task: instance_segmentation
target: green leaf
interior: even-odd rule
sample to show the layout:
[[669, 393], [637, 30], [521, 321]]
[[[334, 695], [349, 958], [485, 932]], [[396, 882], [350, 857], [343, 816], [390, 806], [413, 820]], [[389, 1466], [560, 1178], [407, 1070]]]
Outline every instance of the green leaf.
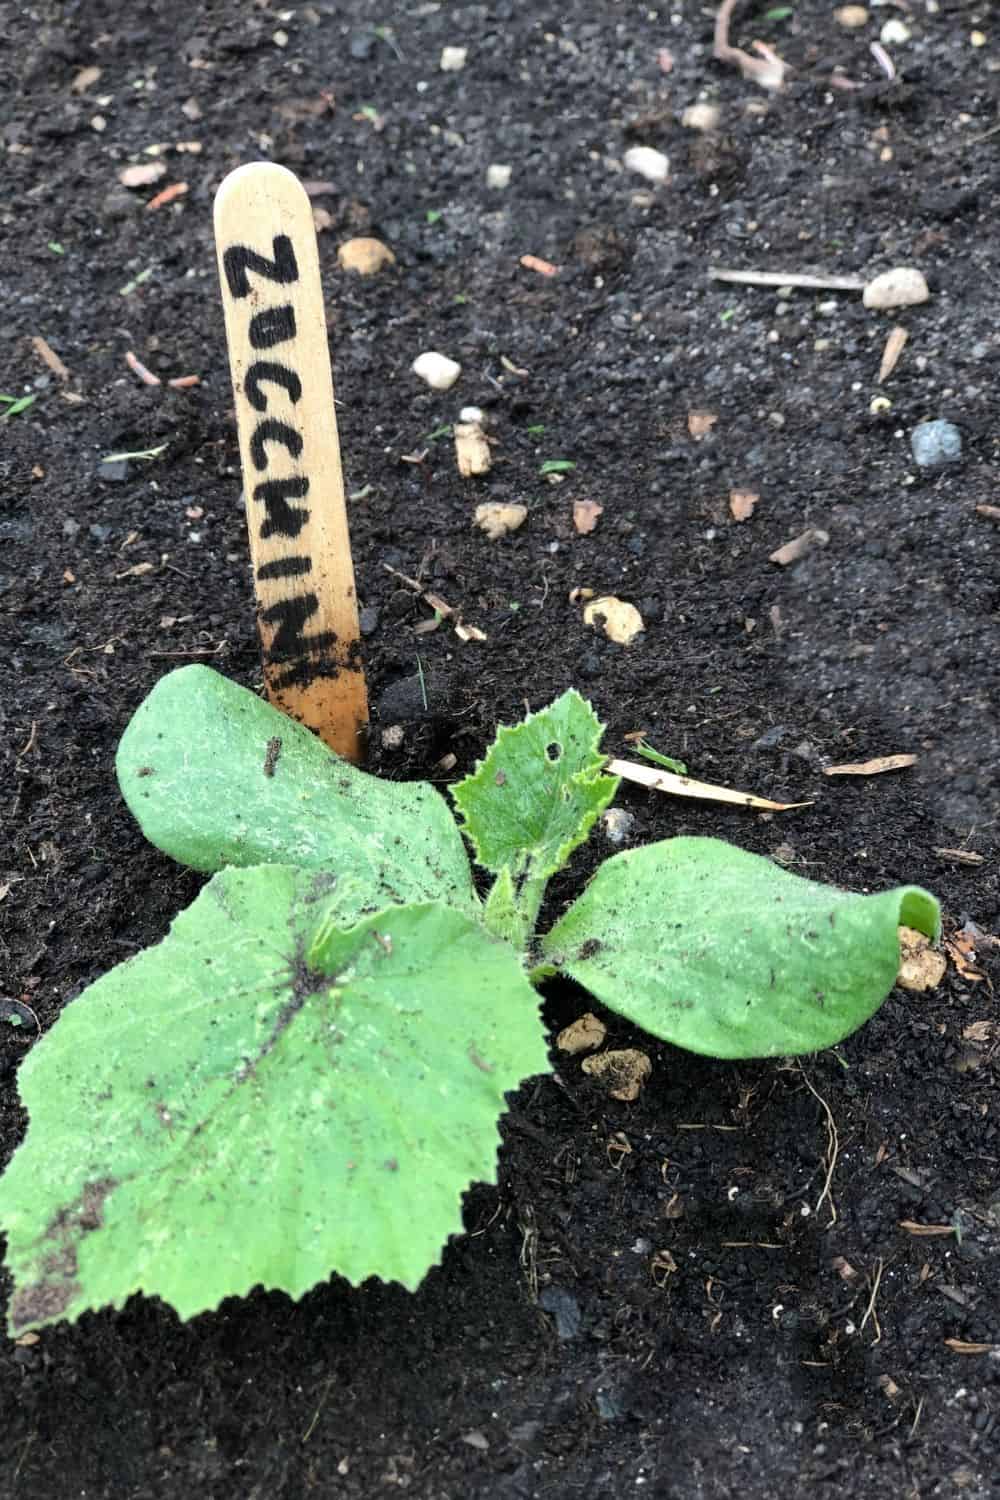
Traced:
[[16, 1287], [9, 1314], [13, 1333], [125, 1300], [137, 1290], [163, 1297], [186, 1319], [258, 1284], [299, 1296], [335, 1270], [355, 1284], [372, 1275], [416, 1288], [450, 1234], [461, 1230], [461, 1194], [472, 1180], [493, 1180], [505, 1093], [549, 1066], [537, 1000], [513, 951], [456, 910], [436, 904], [387, 909], [344, 932], [325, 919], [329, 879], [317, 872], [272, 866], [217, 874], [161, 943], [108, 973], [71, 1004], [22, 1065], [19, 1088], [30, 1118], [28, 1133], [0, 1184], [0, 1217]]
[[613, 1009], [657, 1036], [695, 1052], [729, 1058], [799, 1054], [830, 1047], [855, 1030], [876, 1011], [894, 983], [899, 965], [898, 924], [906, 924], [936, 938], [940, 928], [939, 904], [928, 892], [910, 886], [865, 897], [804, 880], [767, 860], [710, 838], [673, 838], [608, 859], [582, 895], [542, 941], [542, 953]]
[[501, 727], [483, 762], [451, 791], [478, 862], [496, 875], [507, 867], [515, 878], [529, 873], [531, 879], [545, 879], [562, 867], [616, 793], [618, 779], [601, 774], [605, 759], [599, 748], [603, 727], [590, 705], [572, 688], [547, 708], [529, 716], [515, 727]]
[[342, 909], [344, 921], [387, 905], [434, 899], [471, 911], [477, 907], [468, 859], [446, 802], [425, 783], [392, 783], [366, 774], [335, 755], [310, 732], [245, 689], [204, 666], [192, 664], [163, 677], [136, 712], [119, 745], [116, 766], [123, 796], [149, 841], [179, 861], [201, 871], [266, 863], [286, 863], [332, 871], [346, 884], [353, 877], [364, 894], [364, 905]]
[[564, 460], [546, 460], [541, 465], [539, 471], [541, 475], [564, 473], [569, 472], [575, 469], [577, 465], [574, 461]]

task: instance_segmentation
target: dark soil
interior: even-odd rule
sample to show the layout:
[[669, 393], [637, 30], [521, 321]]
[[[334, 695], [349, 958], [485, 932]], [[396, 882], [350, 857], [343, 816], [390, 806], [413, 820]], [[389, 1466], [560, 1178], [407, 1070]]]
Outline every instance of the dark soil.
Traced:
[[[710, 11], [576, 0], [540, 4], [209, 3], [191, 7], [81, 0], [2, 7], [4, 308], [12, 332], [3, 390], [38, 399], [2, 424], [4, 868], [0, 879], [4, 989], [50, 1025], [88, 982], [161, 934], [200, 882], [145, 845], [114, 785], [112, 753], [129, 716], [163, 671], [200, 658], [249, 686], [260, 679], [235, 435], [211, 232], [213, 190], [234, 165], [267, 155], [333, 187], [315, 200], [330, 219], [320, 238], [371, 695], [405, 737], [374, 758], [389, 777], [432, 776], [448, 751], [463, 775], [500, 723], [576, 684], [607, 720], [609, 750], [638, 728], [705, 779], [813, 805], [775, 817], [623, 792], [639, 840], [689, 831], [723, 836], [834, 884], [877, 889], [912, 879], [940, 893], [949, 933], [967, 920], [1000, 931], [1000, 582], [997, 498], [996, 138], [1000, 48], [986, 4], [882, 9], [854, 33], [813, 0], [781, 19], [738, 15], [733, 41], [769, 40], [796, 71], [774, 96], [712, 60]], [[653, 1079], [634, 1105], [613, 1101], [570, 1060], [520, 1092], [505, 1123], [498, 1184], [469, 1191], [466, 1227], [418, 1293], [331, 1281], [300, 1301], [262, 1293], [185, 1324], [154, 1300], [55, 1327], [2, 1353], [1, 1493], [50, 1497], [493, 1496], [772, 1496], [988, 1496], [1000, 1492], [1000, 1157], [995, 1000], [984, 946], [978, 982], [955, 971], [924, 996], [900, 992], [833, 1057], [734, 1065], [685, 1056], [608, 1016], [611, 1042], [649, 1052]], [[926, 272], [931, 301], [894, 315], [864, 310], [858, 294], [748, 288], [709, 281], [710, 265], [871, 276], [900, 263]], [[460, 481], [443, 427], [469, 402], [486, 410], [496, 463], [487, 479]], [[618, 594], [641, 609], [646, 632], [626, 649], [583, 627], [575, 586]], [[464, 644], [448, 629], [413, 634], [431, 614], [385, 567], [422, 579], [489, 637]], [[908, 435], [926, 417], [953, 419], [964, 437], [960, 463], [917, 470]], [[357, 232], [381, 236], [399, 263], [365, 281], [338, 269], [337, 244]], [[0, 1136], [6, 1157], [23, 1132], [14, 1068], [30, 1041], [12, 1028], [4, 1044]], [[155, 144], [198, 140], [155, 187], [128, 192], [117, 174]], [[482, 499], [525, 501], [528, 523], [497, 544], [470, 525]], [[822, 764], [914, 751], [914, 770], [857, 779], [826, 779]], [[462, 361], [460, 384], [438, 396], [409, 372], [428, 347]], [[634, 143], [666, 151], [673, 175], [657, 188], [620, 166]], [[909, 27], [890, 82], [868, 49], [886, 19]], [[162, 377], [199, 374], [198, 389], [146, 388], [124, 364], [129, 348]], [[553, 915], [607, 850], [598, 840], [552, 888]], [[784, 570], [768, 554], [810, 526], [830, 541]], [[876, 385], [881, 348], [895, 321], [911, 338], [885, 388]], [[104, 454], [166, 446], [115, 482], [98, 474]], [[699, 98], [721, 107], [716, 134], [684, 129], [681, 112]], [[545, 999], [553, 1032], [589, 1006], [567, 988]], [[575, 533], [571, 504], [586, 497], [605, 506], [594, 534]], [[729, 518], [731, 488], [760, 494], [752, 520]], [[40, 334], [70, 369], [61, 382], [29, 342]], [[404, 708], [419, 656], [431, 706]], [[188, 195], [149, 213], [144, 202], [178, 179]], [[443, 45], [469, 47], [463, 72], [439, 70]], [[826, 1201], [827, 1113], [840, 1143]], [[561, 485], [539, 476], [551, 458], [576, 463]], [[718, 417], [700, 441], [688, 434], [693, 409]], [[509, 188], [486, 187], [489, 163], [512, 166]], [[551, 278], [519, 265], [524, 252], [560, 266]], [[837, 65], [859, 88], [830, 86]], [[899, 1221], [944, 1228], [919, 1237]]]

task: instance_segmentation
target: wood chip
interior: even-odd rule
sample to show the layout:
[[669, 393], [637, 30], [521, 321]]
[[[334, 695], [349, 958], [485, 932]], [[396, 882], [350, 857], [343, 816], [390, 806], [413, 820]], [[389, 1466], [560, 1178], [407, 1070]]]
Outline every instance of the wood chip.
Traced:
[[735, 490], [730, 490], [729, 501], [730, 514], [736, 522], [744, 522], [751, 517], [759, 500], [759, 494], [746, 490]]
[[718, 421], [718, 415], [708, 410], [691, 410], [687, 416], [687, 426], [689, 434], [694, 440], [699, 440], [710, 432]]
[[30, 341], [37, 354], [54, 374], [61, 380], [66, 381], [70, 379], [70, 371], [42, 336], [33, 336]]
[[985, 1020], [981, 1020], [971, 1023], [963, 1029], [962, 1034], [963, 1039], [978, 1045], [987, 1045], [1000, 1035], [1000, 1022]]
[[1000, 507], [984, 503], [979, 503], [975, 508], [977, 513], [994, 520], [1000, 520]]
[[558, 274], [560, 267], [531, 254], [525, 254], [520, 257], [519, 264], [526, 269], [532, 270], [546, 277], [552, 277]]
[[119, 182], [127, 188], [138, 188], [151, 185], [159, 180], [166, 174], [167, 168], [165, 162], [153, 160], [149, 162], [128, 166], [119, 172]]
[[941, 847], [935, 847], [933, 852], [939, 856], [953, 861], [957, 863], [972, 866], [984, 864], [985, 856], [978, 852], [970, 850]]
[[603, 513], [604, 507], [596, 501], [588, 500], [576, 500], [573, 506], [573, 521], [576, 531], [580, 534], [590, 534], [595, 530], [599, 518]]
[[916, 754], [901, 754], [878, 757], [859, 763], [847, 763], [840, 765], [823, 767], [823, 774], [827, 776], [849, 775], [866, 776], [907, 768], [917, 763]]
[[769, 561], [780, 566], [787, 566], [800, 559], [815, 548], [825, 546], [829, 541], [829, 535], [826, 531], [816, 528], [810, 528], [805, 531], [779, 548], [769, 556]]
[[131, 577], [137, 577], [146, 575], [154, 571], [155, 565], [150, 562], [139, 563], [124, 571], [115, 575], [116, 580]]
[[965, 1355], [974, 1355], [991, 1354], [996, 1351], [1000, 1351], [1000, 1344], [964, 1341], [956, 1338], [946, 1338], [943, 1343], [955, 1353]]
[[522, 378], [529, 377], [530, 371], [526, 368], [515, 365], [507, 356], [501, 354], [500, 359], [501, 366], [510, 373]]
[[641, 615], [635, 606], [612, 596], [603, 596], [590, 601], [584, 608], [584, 622], [589, 626], [601, 626], [608, 639], [623, 646], [627, 645], [645, 629]]
[[464, 478], [475, 477], [489, 472], [492, 462], [490, 447], [480, 424], [476, 422], [456, 422], [453, 428], [457, 466], [460, 476]]
[[606, 1035], [607, 1028], [599, 1018], [588, 1012], [560, 1031], [556, 1038], [556, 1047], [561, 1051], [572, 1054], [594, 1050], [602, 1045]]
[[878, 377], [878, 382], [883, 383], [887, 380], [895, 368], [909, 337], [908, 329], [898, 325], [890, 331], [887, 336], [881, 359]]
[[85, 92], [97, 82], [102, 75], [102, 71], [99, 67], [91, 65], [81, 69], [75, 76], [71, 84], [71, 89], [74, 93], [81, 94]]
[[898, 1226], [913, 1237], [941, 1237], [956, 1234], [955, 1228], [951, 1225], [930, 1225], [908, 1220], [898, 1222]]
[[611, 758], [605, 768], [608, 774], [621, 777], [648, 788], [677, 796], [702, 799], [767, 811], [781, 811], [812, 805], [806, 802], [784, 804], [743, 792], [702, 782], [648, 765]]
[[455, 627], [455, 633], [458, 638], [464, 642], [474, 641], [481, 642], [486, 642], [488, 639], [487, 635], [477, 627], [465, 624], [460, 622]]

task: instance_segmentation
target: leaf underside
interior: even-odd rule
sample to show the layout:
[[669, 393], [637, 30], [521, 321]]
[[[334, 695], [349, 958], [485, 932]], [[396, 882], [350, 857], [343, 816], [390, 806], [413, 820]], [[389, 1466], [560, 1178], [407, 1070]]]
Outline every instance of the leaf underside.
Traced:
[[342, 922], [388, 905], [436, 899], [471, 913], [477, 906], [468, 858], [447, 803], [428, 783], [392, 783], [365, 773], [334, 754], [311, 732], [252, 693], [209, 668], [197, 664], [175, 670], [160, 680], [136, 711], [120, 743], [116, 759], [118, 779], [127, 804], [150, 842], [180, 862], [207, 873], [227, 867], [279, 862], [337, 873]]
[[355, 1284], [373, 1275], [415, 1288], [461, 1223], [461, 1194], [472, 1181], [493, 1179], [505, 1093], [548, 1065], [537, 999], [512, 949], [485, 936], [480, 925], [441, 903], [390, 908], [343, 932], [329, 925], [330, 880], [318, 873], [273, 865], [219, 873], [176, 920], [164, 941], [105, 975], [69, 1006], [19, 1070], [30, 1129], [0, 1184], [0, 1224], [8, 1235], [8, 1265], [16, 1280], [9, 1325], [14, 1333], [109, 1304], [118, 1308], [136, 1290], [162, 1296], [184, 1319], [259, 1285], [298, 1296], [335, 1270]]
[[893, 985], [899, 966], [898, 925], [906, 924], [936, 938], [941, 926], [936, 898], [914, 886], [863, 896], [807, 881], [762, 858], [713, 839], [678, 837], [614, 856], [603, 864], [587, 888], [542, 941], [543, 954], [614, 1010], [655, 1035], [694, 1052], [724, 1058], [793, 1055], [830, 1047], [855, 1030], [877, 1010]]
[[588, 702], [572, 688], [547, 708], [531, 715], [515, 727], [501, 727], [484, 760], [478, 764], [475, 771], [451, 790], [478, 863], [498, 876], [505, 867], [516, 875], [529, 870], [533, 879], [545, 880], [564, 865], [572, 850], [584, 840], [596, 819], [612, 800], [618, 785], [618, 779], [601, 774], [605, 759], [599, 749], [603, 727]]

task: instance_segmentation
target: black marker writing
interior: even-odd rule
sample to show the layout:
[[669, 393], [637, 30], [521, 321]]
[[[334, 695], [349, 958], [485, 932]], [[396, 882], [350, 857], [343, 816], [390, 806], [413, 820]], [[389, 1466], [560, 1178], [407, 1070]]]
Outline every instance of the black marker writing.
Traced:
[[306, 476], [295, 476], [287, 479], [266, 481], [255, 487], [252, 498], [264, 506], [267, 515], [260, 528], [261, 540], [275, 535], [293, 538], [298, 536], [310, 518], [309, 510], [288, 505], [287, 500], [304, 498], [308, 492], [310, 482]]
[[[309, 592], [279, 601], [262, 612], [261, 617], [266, 623], [277, 625], [269, 650], [271, 660], [277, 662], [294, 662], [299, 660], [303, 653], [303, 640], [304, 628], [310, 618], [319, 610], [319, 600], [314, 593]], [[336, 640], [336, 634], [330, 630], [304, 639], [310, 651], [317, 651], [334, 644]]]
[[223, 259], [225, 274], [231, 295], [235, 298], [242, 298], [248, 295], [250, 286], [247, 275], [248, 270], [283, 285], [291, 284], [298, 280], [298, 268], [291, 240], [287, 235], [274, 236], [273, 247], [274, 259], [270, 261], [265, 257], [243, 245], [230, 246], [224, 253]]
[[312, 571], [312, 559], [306, 556], [288, 556], [275, 559], [261, 565], [257, 570], [257, 580], [266, 580], [304, 576]]
[[255, 349], [268, 349], [280, 344], [294, 339], [297, 331], [294, 309], [291, 304], [284, 304], [277, 307], [266, 309], [254, 315], [250, 321], [249, 338], [251, 346]]
[[261, 471], [269, 467], [265, 446], [269, 442], [280, 443], [286, 448], [293, 459], [298, 459], [303, 450], [303, 440], [300, 433], [288, 424], [272, 418], [266, 418], [257, 425], [250, 442], [250, 452], [255, 467]]
[[257, 361], [248, 370], [244, 378], [244, 392], [248, 400], [255, 410], [263, 412], [267, 409], [267, 398], [261, 387], [264, 382], [282, 386], [293, 404], [300, 400], [302, 389], [301, 381], [295, 371], [276, 362], [268, 361]]

